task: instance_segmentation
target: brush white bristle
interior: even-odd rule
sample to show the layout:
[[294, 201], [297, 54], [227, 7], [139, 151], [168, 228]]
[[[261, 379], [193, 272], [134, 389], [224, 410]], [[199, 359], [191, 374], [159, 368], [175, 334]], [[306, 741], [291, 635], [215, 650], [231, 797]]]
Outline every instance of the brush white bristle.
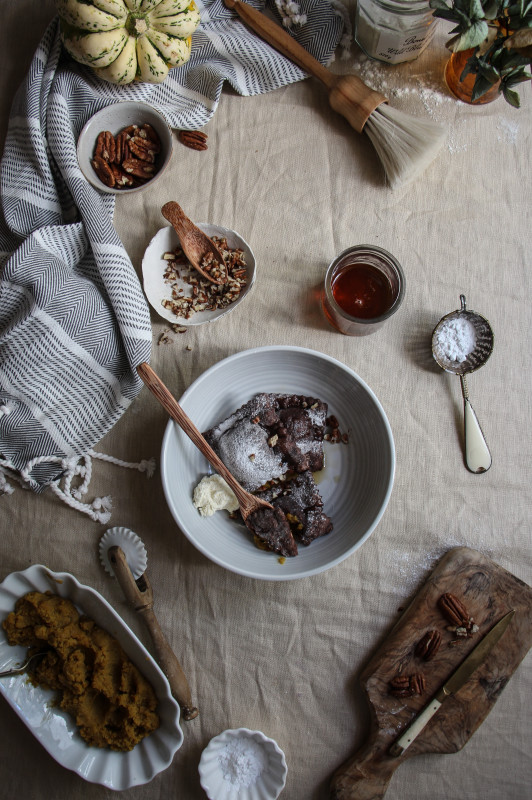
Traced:
[[367, 120], [364, 129], [371, 141], [383, 165], [387, 179], [392, 188], [407, 183], [423, 171], [433, 160], [441, 148], [446, 138], [446, 129], [431, 120], [421, 120], [385, 104], [380, 104]]

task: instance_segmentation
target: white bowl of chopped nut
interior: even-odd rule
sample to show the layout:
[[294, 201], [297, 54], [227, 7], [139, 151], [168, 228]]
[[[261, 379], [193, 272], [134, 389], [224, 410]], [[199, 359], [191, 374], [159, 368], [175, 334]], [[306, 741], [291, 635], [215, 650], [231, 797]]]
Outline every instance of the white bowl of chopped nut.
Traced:
[[78, 139], [77, 150], [78, 163], [85, 178], [96, 188], [102, 192], [116, 194], [142, 191], [153, 183], [162, 173], [170, 161], [173, 148], [172, 132], [163, 115], [147, 104], [134, 101], [125, 101], [107, 106], [92, 116], [83, 128]]
[[228, 281], [224, 284], [214, 284], [193, 269], [182, 252], [177, 234], [172, 226], [166, 226], [159, 230], [150, 242], [143, 257], [142, 266], [144, 291], [151, 305], [160, 316], [177, 326], [193, 326], [215, 321], [236, 308], [250, 292], [255, 280], [255, 257], [249, 245], [239, 233], [225, 227], [208, 223], [197, 223], [198, 227], [217, 244], [227, 265]]

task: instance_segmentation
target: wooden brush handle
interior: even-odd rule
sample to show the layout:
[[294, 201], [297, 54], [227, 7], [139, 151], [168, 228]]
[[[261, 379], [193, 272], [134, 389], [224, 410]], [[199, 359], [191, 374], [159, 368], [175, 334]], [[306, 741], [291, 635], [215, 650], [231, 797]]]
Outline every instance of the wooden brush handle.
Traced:
[[240, 0], [224, 0], [225, 5], [236, 12], [247, 25], [265, 41], [308, 73], [322, 82], [329, 91], [329, 101], [332, 108], [344, 116], [352, 127], [358, 132], [362, 131], [367, 120], [376, 107], [386, 101], [386, 97], [368, 87], [357, 75], [338, 76], [325, 67], [278, 25], [263, 14]]
[[141, 576], [146, 588], [142, 591], [135, 580], [127, 562], [124, 552], [119, 546], [114, 546], [109, 549], [109, 558], [112, 564], [115, 575], [127, 600], [136, 612], [140, 614], [151, 636], [156, 653], [157, 660], [169, 682], [172, 693], [180, 705], [184, 719], [188, 721], [194, 719], [199, 713], [197, 708], [193, 704], [190, 690], [186, 677], [178, 660], [167, 641], [153, 611], [153, 591], [146, 575]]
[[400, 758], [392, 758], [372, 741], [365, 746], [338, 768], [331, 781], [330, 794], [330, 800], [381, 800], [385, 793], [395, 770], [400, 762]]
[[302, 69], [320, 80], [330, 89], [334, 85], [335, 77], [327, 68], [323, 66], [291, 36], [278, 25], [253, 7], [239, 0], [224, 0], [225, 5], [236, 12], [241, 19], [256, 33], [279, 52], [294, 62]]

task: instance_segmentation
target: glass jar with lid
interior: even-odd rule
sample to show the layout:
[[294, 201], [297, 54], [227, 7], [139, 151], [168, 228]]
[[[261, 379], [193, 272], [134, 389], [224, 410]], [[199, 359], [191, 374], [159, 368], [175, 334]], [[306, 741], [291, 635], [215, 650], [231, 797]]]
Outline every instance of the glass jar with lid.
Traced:
[[392, 64], [413, 60], [420, 55], [432, 39], [437, 21], [433, 16], [428, 0], [358, 0], [356, 13], [355, 38], [358, 44], [369, 57]]

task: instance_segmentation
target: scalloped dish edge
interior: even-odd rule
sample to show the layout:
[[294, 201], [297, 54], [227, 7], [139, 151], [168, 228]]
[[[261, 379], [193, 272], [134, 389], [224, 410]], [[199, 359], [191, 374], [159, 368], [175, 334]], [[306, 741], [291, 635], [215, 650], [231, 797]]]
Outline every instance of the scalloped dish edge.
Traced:
[[[0, 585], [0, 614], [2, 621], [13, 608], [17, 599], [30, 591], [52, 591], [63, 597], [68, 597], [77, 607], [118, 640], [129, 657], [151, 683], [159, 701], [160, 727], [128, 752], [118, 752], [88, 746], [81, 737], [72, 718], [54, 705], [54, 693], [31, 684], [25, 674], [3, 679], [0, 683], [0, 693], [50, 755], [60, 764], [88, 782], [100, 784], [111, 790], [122, 790], [147, 783], [170, 765], [175, 754], [183, 742], [179, 706], [172, 696], [167, 679], [150, 654], [110, 604], [96, 590], [80, 583], [71, 573], [55, 572], [42, 565], [33, 565], [25, 570], [9, 574]], [[0, 667], [8, 668], [19, 663], [25, 654], [25, 648], [8, 644], [4, 631], [0, 626]]]

